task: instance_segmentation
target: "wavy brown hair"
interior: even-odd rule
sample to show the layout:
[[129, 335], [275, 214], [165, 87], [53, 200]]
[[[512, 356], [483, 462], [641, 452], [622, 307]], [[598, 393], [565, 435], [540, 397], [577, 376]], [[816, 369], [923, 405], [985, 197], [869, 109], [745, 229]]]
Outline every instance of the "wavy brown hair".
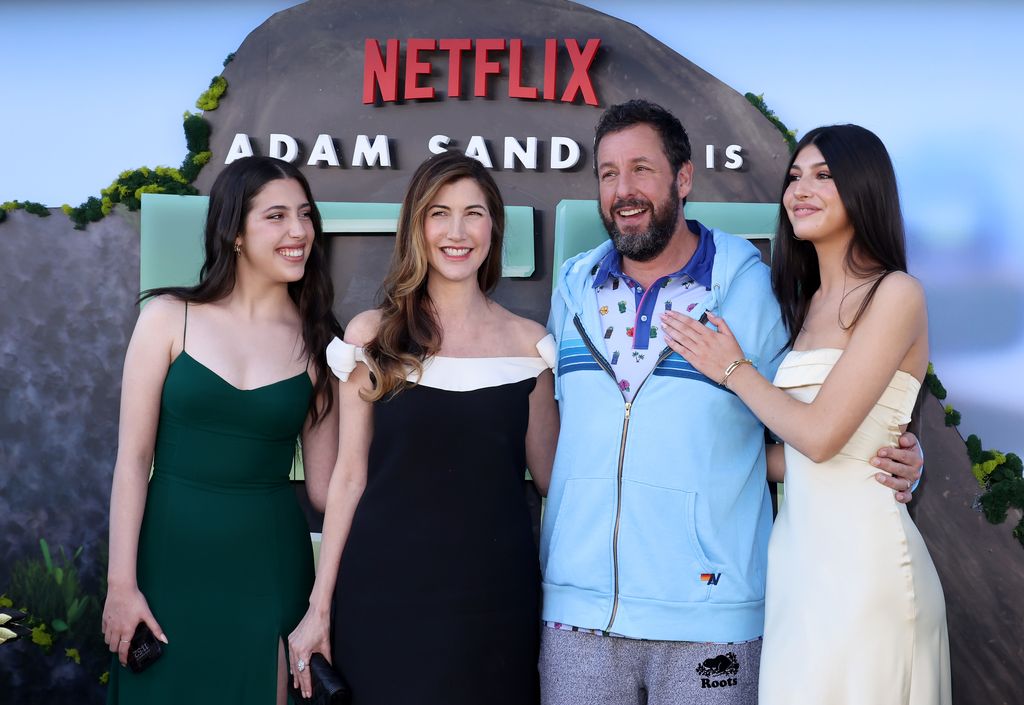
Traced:
[[441, 188], [463, 179], [472, 179], [482, 190], [492, 223], [490, 248], [486, 259], [477, 271], [477, 281], [482, 292], [488, 295], [500, 281], [505, 214], [502, 196], [491, 175], [480, 162], [456, 151], [447, 151], [423, 161], [414, 174], [402, 203], [391, 264], [381, 289], [381, 319], [376, 336], [363, 348], [374, 375], [374, 389], [366, 397], [367, 401], [376, 401], [407, 387], [406, 377], [410, 369], [421, 375], [423, 360], [439, 351], [442, 341], [442, 331], [427, 289], [429, 263], [424, 228], [427, 212]]
[[139, 302], [155, 296], [168, 295], [188, 303], [207, 303], [217, 301], [231, 293], [236, 282], [237, 259], [234, 249], [235, 238], [242, 232], [254, 199], [269, 182], [280, 179], [293, 179], [299, 183], [310, 205], [310, 217], [314, 231], [314, 241], [301, 278], [288, 284], [288, 293], [300, 313], [304, 349], [316, 372], [317, 379], [308, 412], [314, 425], [328, 414], [334, 402], [330, 372], [326, 358], [326, 348], [332, 339], [343, 335], [343, 330], [333, 313], [333, 285], [330, 277], [321, 217], [306, 179], [297, 167], [287, 162], [266, 156], [254, 156], [235, 160], [218, 175], [211, 188], [205, 230], [205, 258], [197, 285], [189, 287], [165, 287], [147, 290], [140, 295]]

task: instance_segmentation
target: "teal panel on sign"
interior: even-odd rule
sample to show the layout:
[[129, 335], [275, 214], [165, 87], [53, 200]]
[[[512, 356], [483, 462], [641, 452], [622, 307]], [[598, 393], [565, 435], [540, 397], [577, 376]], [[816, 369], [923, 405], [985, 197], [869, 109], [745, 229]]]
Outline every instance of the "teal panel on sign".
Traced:
[[140, 281], [140, 290], [169, 286], [186, 286], [195, 284], [205, 257], [203, 240], [208, 198], [204, 197], [146, 193], [142, 195], [141, 204]]
[[[161, 194], [143, 194], [141, 212], [140, 289], [195, 284], [204, 258], [203, 236], [208, 200], [207, 196], [180, 196]], [[318, 202], [326, 233], [335, 235], [377, 233], [393, 234], [396, 230], [400, 204], [372, 203]], [[505, 242], [502, 275], [506, 277], [530, 277], [534, 271], [534, 209], [526, 206], [508, 206], [506, 210]]]
[[[561, 200], [556, 207], [555, 222], [553, 271], [557, 271], [566, 260], [579, 253], [593, 248], [605, 241], [608, 236], [599, 215], [596, 200]], [[707, 226], [752, 239], [773, 239], [778, 211], [777, 204], [746, 203], [688, 202], [685, 208], [685, 218], [698, 220]], [[553, 289], [558, 279], [554, 277], [552, 283]]]

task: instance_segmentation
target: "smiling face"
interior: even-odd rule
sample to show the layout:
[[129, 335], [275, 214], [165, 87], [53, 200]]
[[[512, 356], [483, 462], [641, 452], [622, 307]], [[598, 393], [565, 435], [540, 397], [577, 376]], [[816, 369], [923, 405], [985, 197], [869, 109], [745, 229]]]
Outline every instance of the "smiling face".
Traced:
[[430, 276], [439, 276], [452, 281], [476, 280], [478, 270], [487, 258], [491, 246], [493, 223], [484, 192], [473, 178], [463, 178], [447, 184], [439, 189], [427, 208], [423, 225], [423, 235], [427, 251]]
[[306, 262], [314, 241], [314, 228], [311, 218], [311, 205], [301, 185], [295, 179], [276, 179], [269, 182], [251, 199], [242, 232], [236, 238], [235, 243], [241, 250], [238, 259], [238, 277], [258, 276], [277, 282], [295, 282], [303, 277]]
[[680, 225], [680, 201], [689, 193], [692, 183], [692, 164], [686, 161], [677, 173], [666, 157], [660, 134], [650, 125], [641, 123], [604, 136], [598, 145], [597, 164], [600, 215], [616, 249], [626, 258], [641, 262], [653, 260], [664, 250]]
[[835, 238], [853, 238], [853, 228], [830, 170], [820, 150], [813, 144], [809, 144], [798, 153], [790, 169], [788, 184], [783, 196], [783, 202], [796, 237], [802, 240], [819, 241]]

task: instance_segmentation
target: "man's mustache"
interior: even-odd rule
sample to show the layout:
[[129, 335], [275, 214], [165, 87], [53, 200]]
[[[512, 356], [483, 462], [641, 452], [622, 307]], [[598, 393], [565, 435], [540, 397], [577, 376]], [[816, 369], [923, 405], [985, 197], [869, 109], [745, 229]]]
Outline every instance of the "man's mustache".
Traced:
[[632, 198], [630, 199], [619, 199], [614, 202], [610, 209], [612, 213], [624, 208], [645, 208], [651, 211], [654, 210], [652, 203], [645, 199]]

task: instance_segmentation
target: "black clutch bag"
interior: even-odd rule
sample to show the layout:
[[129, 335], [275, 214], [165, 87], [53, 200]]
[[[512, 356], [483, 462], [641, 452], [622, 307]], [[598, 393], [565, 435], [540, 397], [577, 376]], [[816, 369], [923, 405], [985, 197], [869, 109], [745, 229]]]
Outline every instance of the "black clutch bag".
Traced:
[[141, 672], [154, 663], [162, 654], [163, 648], [161, 643], [144, 622], [140, 622], [130, 642], [127, 658], [127, 665], [135, 673]]
[[312, 654], [308, 666], [312, 687], [312, 696], [307, 699], [302, 697], [299, 691], [292, 689], [292, 697], [295, 702], [304, 705], [348, 705], [351, 700], [351, 692], [347, 684], [341, 676], [326, 659], [323, 655], [317, 652]]

